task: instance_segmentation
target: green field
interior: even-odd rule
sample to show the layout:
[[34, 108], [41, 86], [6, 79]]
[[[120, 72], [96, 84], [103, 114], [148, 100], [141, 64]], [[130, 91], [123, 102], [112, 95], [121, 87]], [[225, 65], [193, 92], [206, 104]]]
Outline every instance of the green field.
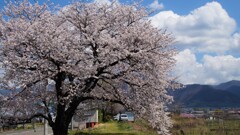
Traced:
[[113, 122], [102, 123], [104, 124], [99, 124], [98, 127], [97, 127], [93, 129], [88, 129], [81, 131], [72, 131], [71, 130], [70, 135], [157, 135], [157, 133], [148, 126], [147, 125], [147, 124], [141, 121], [137, 121], [133, 123], [129, 122], [119, 122], [111, 121]]
[[[173, 117], [174, 121], [174, 125], [172, 129], [171, 130], [172, 135], [240, 135], [240, 120], [207, 120], [203, 119], [185, 118], [181, 118], [177, 116]], [[133, 122], [135, 123], [127, 122], [117, 122], [113, 121], [101, 124], [99, 124], [96, 128], [83, 130], [79, 131], [72, 131], [71, 130], [70, 135], [157, 135], [157, 133], [143, 121], [137, 120], [139, 121]]]

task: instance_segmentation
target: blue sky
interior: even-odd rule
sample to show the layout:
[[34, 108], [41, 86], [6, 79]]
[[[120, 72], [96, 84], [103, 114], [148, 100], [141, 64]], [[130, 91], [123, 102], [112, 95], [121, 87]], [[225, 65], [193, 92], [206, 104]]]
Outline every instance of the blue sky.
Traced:
[[[240, 1], [234, 0], [209, 1], [209, 0], [194, 1], [186, 0], [162, 0], [157, 3], [162, 4], [163, 8], [159, 9], [157, 13], [151, 18], [153, 24], [157, 27], [162, 28], [160, 27], [167, 28], [176, 38], [176, 45], [180, 52], [176, 57], [177, 61], [177, 65], [174, 72], [178, 77], [179, 81], [186, 84], [196, 83], [207, 84], [216, 84], [227, 81], [234, 80], [240, 80], [240, 73], [238, 68], [240, 65], [240, 35], [239, 30], [240, 17], [237, 8], [240, 3]], [[155, 5], [158, 1], [155, 0]]]
[[[185, 84], [199, 83], [202, 84], [216, 84], [232, 80], [240, 80], [240, 73], [239, 69], [240, 65], [240, 21], [239, 10], [240, 0], [217, 0], [213, 1], [209, 0], [143, 0], [142, 5], [148, 8], [157, 10], [150, 18], [154, 27], [157, 27], [167, 29], [176, 39], [176, 43], [174, 44], [179, 50], [179, 54], [175, 57], [177, 61], [176, 67], [173, 74], [178, 77], [179, 81]], [[64, 6], [70, 3], [70, 1], [64, 0], [49, 0], [52, 2], [61, 6]], [[109, 2], [109, 0], [94, 0], [101, 3], [105, 2]], [[0, 9], [5, 4], [0, 0]], [[126, 3], [126, 0], [119, 0], [120, 3]], [[39, 0], [40, 3], [48, 0]]]

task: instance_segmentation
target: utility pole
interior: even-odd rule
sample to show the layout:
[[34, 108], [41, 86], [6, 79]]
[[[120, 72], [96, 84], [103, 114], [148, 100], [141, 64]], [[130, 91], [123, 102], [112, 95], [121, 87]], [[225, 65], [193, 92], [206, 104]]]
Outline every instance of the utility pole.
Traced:
[[71, 123], [71, 129], [72, 131], [74, 127], [73, 124], [73, 118], [72, 116]]
[[44, 135], [48, 135], [48, 123], [46, 119], [44, 119]]
[[[44, 121], [44, 135], [48, 135], [48, 122], [45, 118]], [[45, 92], [49, 91], [48, 90], [48, 83], [49, 83], [47, 79], [46, 82], [47, 85], [46, 86], [46, 91]], [[48, 105], [47, 107], [46, 105], [47, 109], [45, 110], [46, 112], [46, 116], [48, 116], [47, 112], [48, 114]]]

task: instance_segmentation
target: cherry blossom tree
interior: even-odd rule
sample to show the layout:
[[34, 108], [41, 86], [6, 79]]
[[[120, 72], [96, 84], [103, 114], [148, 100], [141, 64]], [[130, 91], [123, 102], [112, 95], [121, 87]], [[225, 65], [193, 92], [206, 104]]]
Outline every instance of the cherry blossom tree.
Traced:
[[[48, 120], [49, 124], [52, 128], [55, 135], [67, 135], [68, 126], [79, 104], [88, 100], [99, 100], [118, 103], [133, 111], [140, 117], [148, 120], [153, 127], [158, 130], [158, 134], [169, 134], [168, 127], [171, 127], [171, 121], [164, 110], [164, 106], [172, 101], [172, 97], [167, 95], [166, 89], [173, 87], [172, 78], [169, 74], [175, 62], [173, 57], [177, 52], [170, 46], [173, 40], [172, 36], [164, 30], [154, 28], [148, 18], [148, 11], [138, 5], [129, 5], [112, 2], [112, 4], [104, 4], [77, 2], [61, 8], [54, 8], [50, 7], [46, 4], [41, 5], [37, 3], [33, 4], [25, 0], [20, 3], [9, 3], [0, 14], [0, 47], [1, 64], [4, 71], [2, 79], [1, 86], [9, 90], [8, 97], [4, 97], [5, 103], [11, 109], [16, 109], [23, 110], [28, 117], [40, 116]], [[56, 118], [54, 121], [51, 114], [54, 109], [56, 112]]]

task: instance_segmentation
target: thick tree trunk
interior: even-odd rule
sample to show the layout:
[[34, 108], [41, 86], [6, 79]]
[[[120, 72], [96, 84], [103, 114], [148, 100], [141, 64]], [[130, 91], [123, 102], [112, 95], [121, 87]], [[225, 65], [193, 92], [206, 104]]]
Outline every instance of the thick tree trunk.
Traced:
[[53, 132], [54, 135], [67, 135], [68, 133], [68, 128], [71, 121], [71, 119], [73, 115], [69, 114], [67, 114], [63, 111], [59, 111], [55, 121], [55, 123], [52, 128]]
[[53, 135], [68, 135], [68, 124], [67, 126], [63, 124], [58, 124], [53, 128], [52, 129], [53, 131]]
[[[67, 135], [68, 133], [68, 127], [71, 121], [75, 111], [80, 103], [81, 102], [88, 99], [89, 98], [84, 98], [74, 97], [71, 102], [68, 106], [64, 103], [62, 104], [60, 103], [60, 99], [65, 96], [66, 93], [63, 93], [62, 88], [63, 82], [66, 78], [66, 74], [63, 72], [59, 72], [61, 73], [58, 73], [55, 79], [56, 84], [55, 84], [57, 96], [58, 103], [57, 108], [57, 115], [55, 121], [55, 122], [52, 127], [53, 133], [55, 135]], [[85, 90], [87, 91], [96, 85], [97, 81], [97, 80], [92, 78], [89, 80], [92, 80], [87, 86]], [[69, 81], [73, 81], [73, 78], [69, 77]]]
[[56, 121], [53, 127], [52, 126], [53, 134], [56, 135], [67, 135], [68, 133], [68, 129], [69, 123], [65, 117], [66, 116], [61, 116], [58, 118], [57, 116]]
[[59, 72], [61, 73], [58, 73], [55, 79], [56, 84], [55, 84], [57, 96], [58, 103], [57, 106], [57, 113], [54, 125], [52, 126], [53, 134], [56, 135], [67, 135], [68, 133], [68, 127], [69, 123], [67, 117], [66, 113], [65, 115], [65, 111], [66, 105], [65, 104], [61, 104], [60, 102], [60, 98], [63, 97], [62, 88], [62, 84], [66, 77], [64, 72]]

